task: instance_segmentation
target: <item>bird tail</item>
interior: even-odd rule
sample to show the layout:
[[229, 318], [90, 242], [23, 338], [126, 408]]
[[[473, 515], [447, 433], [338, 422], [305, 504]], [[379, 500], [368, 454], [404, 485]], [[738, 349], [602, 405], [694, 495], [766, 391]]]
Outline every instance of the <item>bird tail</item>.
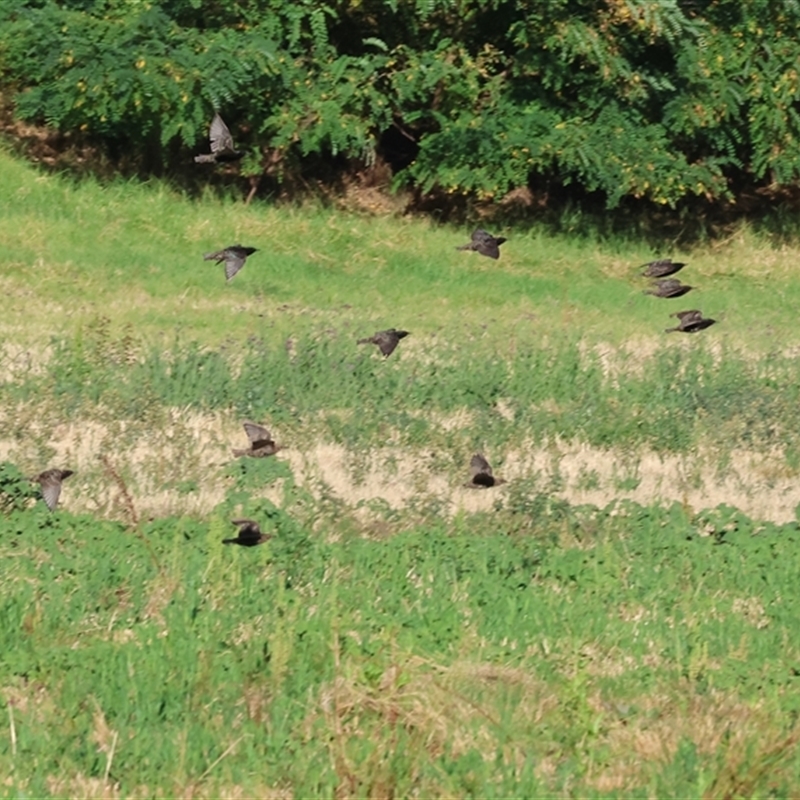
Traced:
[[234, 538], [229, 538], [227, 539], [223, 539], [222, 542], [223, 544], [238, 543], [238, 539]]
[[474, 250], [473, 245], [471, 243], [461, 246], [457, 246], [455, 249], [459, 251], [470, 250]]
[[194, 161], [197, 163], [216, 163], [216, 158], [214, 154], [202, 154], [194, 157]]
[[673, 332], [677, 332], [681, 330], [680, 325], [675, 327], [665, 329], [665, 332], [668, 333]]
[[207, 253], [203, 255], [204, 260], [219, 260], [222, 254], [218, 251], [215, 252]]
[[357, 344], [372, 343], [372, 342], [371, 338], [364, 338], [357, 340]]
[[249, 455], [249, 450], [241, 449], [232, 449], [232, 452], [235, 457], [239, 457]]

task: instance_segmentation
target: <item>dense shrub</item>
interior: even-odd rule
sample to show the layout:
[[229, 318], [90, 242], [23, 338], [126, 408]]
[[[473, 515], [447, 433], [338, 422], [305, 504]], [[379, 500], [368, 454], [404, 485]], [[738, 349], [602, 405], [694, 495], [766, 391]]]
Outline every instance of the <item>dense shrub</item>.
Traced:
[[220, 109], [248, 154], [242, 169], [253, 176], [268, 170], [279, 178], [300, 169], [309, 157], [344, 155], [368, 163], [392, 139], [406, 151], [388, 153], [396, 168], [396, 181], [418, 188], [490, 199], [529, 182], [552, 181], [602, 193], [612, 208], [627, 196], [673, 205], [686, 197], [729, 198], [743, 185], [784, 186], [796, 181], [800, 167], [800, 77], [800, 7], [794, 0], [702, 3], [667, 0], [545, 0], [533, 4], [504, 0], [345, 0], [331, 3], [164, 0], [158, 4], [105, 1], [69, 2], [6, 0], [0, 6], [0, 71], [4, 84], [17, 89], [17, 114], [64, 129], [78, 129], [148, 161], [188, 158], [174, 143], [202, 151], [212, 107]]

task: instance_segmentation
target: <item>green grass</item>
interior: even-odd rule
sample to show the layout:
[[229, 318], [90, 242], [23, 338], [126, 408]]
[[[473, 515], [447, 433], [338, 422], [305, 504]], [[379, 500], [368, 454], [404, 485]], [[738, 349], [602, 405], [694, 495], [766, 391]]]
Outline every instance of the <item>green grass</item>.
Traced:
[[[795, 249], [742, 226], [727, 243], [710, 242], [686, 253], [685, 280], [700, 287], [687, 303], [644, 297], [633, 267], [657, 254], [639, 242], [589, 235], [557, 236], [537, 224], [511, 230], [498, 263], [454, 250], [469, 233], [422, 220], [360, 217], [320, 207], [244, 206], [210, 196], [194, 203], [162, 185], [71, 183], [0, 155], [0, 284], [8, 299], [0, 324], [0, 462], [0, 529], [0, 770], [8, 796], [499, 797], [788, 797], [800, 790], [797, 621], [798, 525], [754, 519], [734, 507], [746, 494], [778, 490], [800, 470], [795, 312], [800, 295]], [[266, 420], [287, 449], [274, 459], [230, 459], [242, 418]], [[619, 499], [643, 483], [646, 453], [683, 464], [682, 483], [646, 503]], [[21, 477], [47, 466], [76, 468], [53, 515]], [[460, 489], [473, 451], [484, 450], [509, 484], [494, 493]], [[201, 253], [237, 241], [261, 248], [231, 284]], [[670, 310], [699, 306], [721, 323], [696, 337], [664, 336]], [[249, 551], [221, 545], [237, 516], [253, 517], [275, 538]], [[354, 340], [390, 324], [413, 331], [389, 360]], [[746, 481], [725, 505], [705, 500], [704, 487], [732, 473]], [[568, 486], [564, 446], [585, 447], [598, 454]], [[606, 499], [595, 506], [564, 501], [571, 490], [596, 491]], [[765, 459], [766, 477], [740, 465], [745, 456]]]
[[[2, 323], [6, 335], [42, 345], [52, 333], [73, 334], [77, 326], [105, 313], [155, 339], [177, 327], [189, 338], [212, 344], [269, 329], [279, 334], [322, 329], [348, 322], [360, 330], [395, 324], [414, 329], [415, 335], [432, 344], [432, 334], [456, 339], [484, 333], [525, 346], [555, 331], [579, 329], [581, 338], [618, 344], [633, 337], [658, 341], [672, 311], [685, 307], [686, 300], [662, 301], [640, 294], [645, 285], [633, 267], [657, 254], [633, 241], [606, 242], [589, 236], [556, 237], [539, 228], [514, 230], [498, 263], [454, 249], [467, 238], [468, 232], [415, 219], [356, 217], [318, 207], [290, 208], [240, 204], [212, 198], [195, 204], [162, 185], [71, 183], [55, 175], [44, 175], [0, 153], [0, 244], [5, 254], [2, 288], [14, 300]], [[708, 331], [708, 339], [725, 338], [740, 345], [774, 345], [776, 328], [794, 342], [794, 311], [800, 298], [792, 248], [777, 248], [743, 228], [726, 244], [670, 254], [692, 262], [685, 278], [700, 287], [688, 304], [725, 319], [725, 327]], [[260, 248], [233, 282], [225, 286], [221, 267], [202, 261], [202, 253], [238, 241]], [[773, 278], [780, 277], [780, 289], [776, 293]]]
[[[205, 525], [172, 518], [142, 528], [159, 564], [130, 530], [86, 518], [17, 511], [1, 521], [4, 559], [2, 647], [5, 697], [14, 703], [15, 754], [6, 736], [0, 747], [0, 763], [19, 792], [47, 795], [50, 780], [61, 780], [62, 793], [76, 793], [81, 780], [102, 779], [107, 769], [121, 796], [182, 794], [198, 783], [209, 796], [235, 785], [251, 796], [289, 786], [294, 795], [494, 796], [586, 793], [615, 796], [639, 786], [661, 796], [700, 796], [731, 771], [735, 781], [754, 780], [752, 791], [783, 796], [800, 781], [800, 760], [787, 744], [767, 774], [758, 774], [758, 762], [792, 730], [799, 705], [792, 675], [800, 657], [796, 643], [798, 526], [759, 526], [736, 512], [713, 519], [689, 518], [679, 506], [659, 511], [629, 504], [600, 512], [528, 497], [501, 516], [484, 515], [409, 529], [381, 541], [351, 538], [330, 544], [297, 519], [316, 513], [300, 494], [292, 517], [274, 509], [269, 514], [276, 539], [255, 551], [230, 551], [220, 545], [230, 505]], [[695, 768], [680, 768], [689, 751]]]

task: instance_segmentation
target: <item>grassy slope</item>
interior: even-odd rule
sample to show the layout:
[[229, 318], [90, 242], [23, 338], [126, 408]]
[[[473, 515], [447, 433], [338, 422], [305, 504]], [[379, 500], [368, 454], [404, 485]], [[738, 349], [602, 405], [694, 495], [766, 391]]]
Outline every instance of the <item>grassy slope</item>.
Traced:
[[[464, 232], [418, 220], [359, 218], [324, 210], [252, 207], [211, 199], [196, 205], [160, 186], [71, 184], [0, 155], [0, 245], [4, 254], [3, 290], [14, 299], [1, 324], [17, 338], [47, 339], [53, 331], [74, 332], [76, 325], [102, 312], [152, 335], [170, 331], [177, 321], [188, 336], [211, 343], [252, 333], [260, 324], [260, 313], [282, 330], [317, 324], [315, 315], [342, 325], [370, 326], [396, 323], [413, 328], [418, 336], [445, 330], [457, 335], [489, 325], [494, 338], [510, 335], [523, 341], [579, 325], [581, 337], [618, 343], [632, 337], [655, 337], [669, 321], [669, 311], [698, 304], [711, 315], [726, 315], [727, 327], [708, 333], [738, 342], [768, 343], [776, 328], [796, 338], [791, 323], [800, 292], [792, 249], [774, 249], [742, 232], [722, 247], [696, 250], [684, 276], [701, 290], [682, 300], [662, 301], [643, 296], [633, 266], [656, 255], [632, 243], [603, 244], [584, 238], [555, 238], [538, 229], [512, 232], [499, 263], [453, 249], [467, 238]], [[202, 252], [238, 241], [262, 248], [233, 283], [225, 286], [220, 268], [201, 260]]]
[[[436, 451], [451, 481], [471, 446], [512, 447], [528, 435], [569, 437], [690, 454], [702, 439], [765, 450], [794, 439], [797, 385], [793, 357], [775, 356], [764, 366], [752, 356], [795, 347], [796, 250], [774, 248], [743, 231], [723, 247], [692, 251], [685, 279], [703, 288], [686, 306], [643, 296], [630, 268], [653, 255], [634, 244], [553, 238], [538, 230], [512, 231], [499, 263], [453, 250], [466, 234], [420, 221], [359, 218], [319, 209], [292, 210], [181, 199], [162, 187], [72, 185], [0, 156], [0, 287], [10, 299], [0, 323], [8, 354], [3, 418], [26, 464], [54, 457], [48, 433], [74, 419], [108, 426], [114, 461], [168, 439], [173, 461], [159, 455], [159, 481], [219, 481], [223, 498], [210, 518], [174, 517], [124, 525], [37, 507], [0, 516], [0, 614], [0, 691], [9, 709], [0, 762], [11, 791], [37, 795], [332, 796], [623, 796], [743, 796], [797, 793], [800, 780], [795, 738], [797, 525], [758, 525], [732, 509], [700, 513], [686, 506], [575, 508], [537, 493], [532, 475], [494, 496], [495, 509], [445, 518], [424, 493], [400, 511], [371, 503], [370, 515], [297, 483], [285, 460], [249, 461], [213, 469], [193, 452], [194, 433], [169, 416], [173, 407], [275, 420], [294, 447], [310, 446], [303, 436], [333, 437], [367, 451], [395, 435], [403, 445]], [[697, 306], [726, 320], [703, 337], [660, 338], [670, 309]], [[253, 515], [277, 535], [266, 547], [233, 552], [219, 544], [237, 514]], [[227, 286], [220, 268], [199, 260], [202, 252], [237, 240], [263, 248]], [[354, 347], [354, 337], [392, 323], [415, 332], [389, 362]], [[31, 348], [47, 362], [35, 375], [20, 368], [19, 351]], [[280, 486], [280, 508], [259, 497], [263, 486]], [[463, 431], [436, 421], [469, 410]], [[619, 364], [620, 375], [608, 377], [603, 358]], [[210, 354], [191, 350], [192, 339], [213, 347]], [[611, 345], [611, 356], [592, 356], [597, 345]]]

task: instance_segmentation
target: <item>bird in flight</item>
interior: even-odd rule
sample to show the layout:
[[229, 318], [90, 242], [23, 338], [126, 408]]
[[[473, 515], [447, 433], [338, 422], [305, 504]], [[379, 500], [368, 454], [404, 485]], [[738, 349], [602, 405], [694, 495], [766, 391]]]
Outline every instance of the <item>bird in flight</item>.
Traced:
[[665, 332], [679, 332], [694, 333], [709, 327], [717, 321], [711, 318], [704, 318], [702, 312], [698, 310], [687, 310], [678, 312], [670, 315], [679, 319], [679, 324], [671, 328], [665, 329]]
[[230, 131], [218, 113], [215, 114], [210, 126], [209, 135], [211, 153], [195, 156], [195, 163], [223, 163], [235, 161], [241, 159], [245, 153], [235, 150], [232, 137]]
[[667, 278], [655, 281], [652, 288], [643, 292], [643, 293], [652, 295], [663, 298], [669, 298], [678, 297], [690, 291], [693, 287], [689, 285], [683, 284], [677, 279]]
[[28, 479], [39, 483], [41, 487], [43, 498], [48, 508], [53, 511], [57, 508], [62, 486], [62, 481], [75, 473], [71, 470], [54, 469], [50, 469]]
[[262, 457], [274, 455], [282, 447], [274, 441], [270, 432], [267, 428], [259, 424], [249, 421], [244, 421], [243, 426], [250, 442], [250, 447], [246, 449], [233, 449], [233, 455], [237, 457], [243, 456]]
[[660, 278], [668, 276], [676, 273], [686, 265], [684, 262], [674, 262], [670, 259], [658, 259], [639, 266], [645, 270], [641, 273], [643, 277]]
[[247, 247], [237, 244], [225, 248], [219, 251], [204, 254], [204, 260], [214, 260], [218, 263], [225, 262], [225, 268], [226, 280], [230, 281], [241, 269], [244, 265], [248, 256], [257, 251], [257, 248]]
[[388, 357], [396, 348], [401, 339], [409, 335], [409, 331], [397, 330], [394, 327], [386, 330], [377, 332], [371, 337], [359, 339], [356, 344], [371, 343], [377, 345], [384, 357]]
[[247, 519], [232, 520], [232, 524], [239, 526], [239, 531], [236, 537], [222, 540], [223, 544], [236, 544], [247, 547], [255, 546], [271, 539], [272, 535], [262, 533], [257, 522]]
[[456, 248], [458, 250], [464, 250], [475, 251], [483, 255], [494, 259], [498, 259], [500, 255], [499, 246], [508, 240], [504, 237], [496, 237], [481, 229], [477, 229], [472, 233], [470, 243]]
[[471, 458], [470, 467], [472, 475], [471, 480], [463, 485], [467, 488], [487, 488], [500, 485], [506, 482], [506, 481], [493, 475], [493, 470], [488, 462], [482, 454], [477, 453]]

